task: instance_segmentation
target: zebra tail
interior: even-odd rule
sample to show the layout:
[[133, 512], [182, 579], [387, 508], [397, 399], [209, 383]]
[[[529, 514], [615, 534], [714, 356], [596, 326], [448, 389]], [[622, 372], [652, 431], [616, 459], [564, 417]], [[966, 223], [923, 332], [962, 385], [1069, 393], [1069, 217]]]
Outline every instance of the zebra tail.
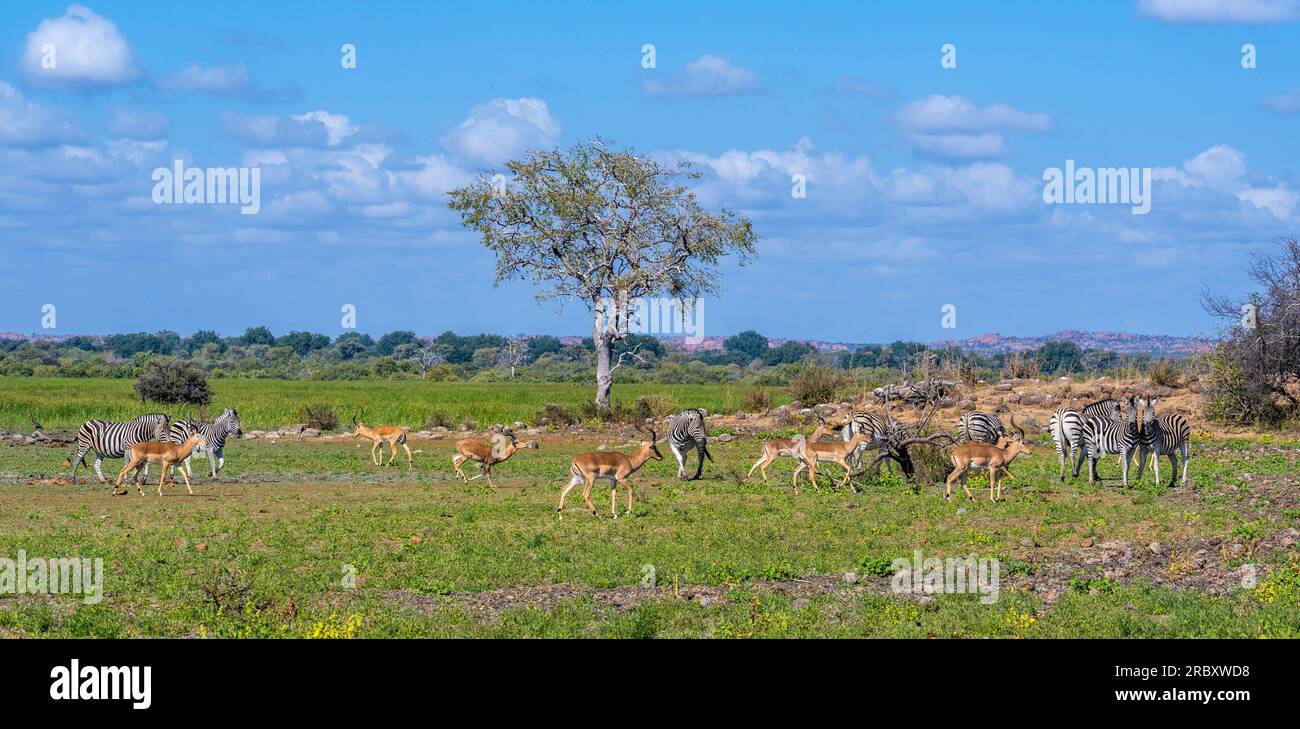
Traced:
[[706, 445], [702, 445], [702, 450], [704, 454], [710, 462], [715, 462], [711, 454], [708, 450]]

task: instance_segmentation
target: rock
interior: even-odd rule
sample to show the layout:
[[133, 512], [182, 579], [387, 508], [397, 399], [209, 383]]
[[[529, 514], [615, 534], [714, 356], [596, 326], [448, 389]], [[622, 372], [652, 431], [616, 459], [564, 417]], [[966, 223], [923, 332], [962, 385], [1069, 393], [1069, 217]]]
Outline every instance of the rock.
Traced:
[[1094, 542], [1093, 538], [1086, 538], [1083, 540], [1082, 547], [1089, 548], [1093, 546]]
[[715, 599], [711, 597], [704, 595], [699, 595], [694, 598], [697, 603], [702, 606], [707, 606], [714, 603]]
[[209, 546], [205, 543], [198, 543], [194, 545], [195, 550], [199, 552], [205, 552]]
[[1021, 546], [1028, 548], [1032, 548], [1035, 546], [1033, 540], [1028, 538], [1024, 538], [1019, 541]]
[[525, 424], [521, 421], [514, 421], [511, 426], [512, 429], [521, 429], [525, 427]]
[[299, 435], [302, 437], [318, 437], [321, 435], [321, 431], [313, 428], [306, 428], [301, 431]]
[[525, 432], [526, 435], [535, 436], [541, 434], [541, 429], [537, 428], [528, 428]]
[[410, 538], [410, 542], [415, 545], [419, 545], [423, 542], [423, 538], [418, 535], [412, 535]]
[[962, 507], [957, 510], [956, 514], [964, 514], [968, 512], [968, 508]]
[[442, 433], [434, 433], [429, 436], [429, 440], [441, 440], [447, 438], [446, 434]]
[[798, 598], [792, 602], [792, 608], [796, 610], [800, 610], [805, 608], [812, 603], [808, 598]]
[[432, 435], [431, 431], [427, 430], [421, 430], [416, 433], [416, 436], [424, 438], [428, 438]]
[[1153, 541], [1148, 545], [1148, 549], [1154, 554], [1160, 554], [1164, 552], [1164, 547], [1157, 541]]
[[724, 443], [730, 442], [734, 440], [734, 436], [728, 433], [724, 433], [717, 437], [717, 440]]
[[857, 584], [859, 581], [859, 577], [856, 573], [852, 572], [848, 572], [843, 574], [843, 581], [848, 584]]
[[596, 447], [596, 451], [604, 451], [609, 450], [609, 445], [606, 443], [602, 443]]

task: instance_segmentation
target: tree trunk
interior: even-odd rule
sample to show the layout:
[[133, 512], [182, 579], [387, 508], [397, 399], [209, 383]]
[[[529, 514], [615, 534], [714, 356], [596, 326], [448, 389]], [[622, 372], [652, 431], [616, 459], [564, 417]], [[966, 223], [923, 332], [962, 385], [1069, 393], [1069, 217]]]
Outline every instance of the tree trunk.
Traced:
[[596, 352], [597, 380], [595, 405], [601, 414], [609, 412], [612, 385], [611, 356], [611, 343], [608, 335], [597, 327], [594, 333], [594, 340]]

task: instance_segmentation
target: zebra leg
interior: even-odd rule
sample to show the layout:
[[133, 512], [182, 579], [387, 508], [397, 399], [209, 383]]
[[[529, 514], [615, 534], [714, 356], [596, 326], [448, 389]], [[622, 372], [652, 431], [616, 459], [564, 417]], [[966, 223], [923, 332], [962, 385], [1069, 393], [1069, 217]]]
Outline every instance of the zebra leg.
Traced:
[[683, 452], [674, 444], [670, 444], [670, 448], [678, 464], [678, 472], [677, 476], [678, 480], [684, 480], [685, 472], [685, 457]]
[[1190, 461], [1190, 451], [1189, 444], [1185, 441], [1182, 446], [1183, 467], [1182, 480], [1182, 485], [1187, 486], [1187, 472]]
[[700, 480], [702, 473], [703, 465], [705, 458], [705, 447], [703, 443], [699, 443], [697, 446], [697, 455], [698, 459], [697, 468], [697, 472], [691, 480]]
[[207, 453], [212, 477], [214, 480], [219, 472], [219, 467], [217, 461], [217, 455], [214, 451], [209, 449]]
[[1132, 450], [1125, 450], [1120, 456], [1122, 468], [1122, 481], [1125, 488], [1129, 487], [1129, 479], [1128, 477], [1130, 462], [1134, 454]]
[[1059, 481], [1063, 483], [1065, 479], [1065, 474], [1067, 459], [1067, 454], [1059, 444], [1057, 447], [1058, 454], [1059, 474]]
[[83, 446], [79, 446], [77, 451], [76, 456], [73, 460], [73, 470], [69, 480], [75, 484], [77, 470], [80, 465], [85, 465], [85, 456], [89, 450], [90, 446], [88, 444]]
[[1073, 478], [1078, 478], [1084, 461], [1085, 455], [1084, 447], [1080, 446], [1072, 452], [1077, 452], [1077, 458], [1073, 467]]
[[1168, 486], [1172, 488], [1174, 487], [1178, 476], [1178, 451], [1175, 449], [1170, 452], [1169, 456], [1171, 463], [1171, 477]]
[[216, 451], [216, 457], [217, 461], [216, 468], [214, 475], [219, 474], [224, 467], [224, 449], [220, 449]]
[[1140, 484], [1146, 461], [1148, 457], [1148, 450], [1143, 446], [1139, 446], [1138, 453], [1138, 468], [1135, 478]]

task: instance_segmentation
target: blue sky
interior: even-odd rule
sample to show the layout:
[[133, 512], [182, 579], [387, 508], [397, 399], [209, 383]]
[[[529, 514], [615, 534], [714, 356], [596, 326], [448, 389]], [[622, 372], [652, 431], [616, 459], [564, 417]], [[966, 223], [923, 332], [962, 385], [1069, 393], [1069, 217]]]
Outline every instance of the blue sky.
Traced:
[[[0, 329], [39, 332], [43, 304], [56, 304], [58, 333], [212, 329], [233, 334], [250, 325], [340, 333], [340, 306], [354, 303], [361, 331], [589, 333], [585, 310], [536, 304], [526, 284], [493, 286], [492, 258], [445, 207], [445, 191], [532, 147], [565, 145], [598, 134], [666, 161], [692, 160], [704, 173], [698, 196], [751, 216], [762, 239], [753, 265], [726, 268], [723, 296], [706, 303], [705, 335], [753, 328], [771, 336], [853, 341], [960, 338], [991, 331], [1025, 336], [1075, 328], [1192, 335], [1213, 328], [1197, 303], [1202, 285], [1224, 293], [1246, 292], [1249, 255], [1297, 232], [1300, 107], [1300, 1], [1141, 0], [1135, 3], [732, 3], [455, 3], [21, 3], [0, 8]], [[154, 205], [151, 174], [178, 159], [197, 167], [259, 166], [262, 211], [242, 216], [234, 205]], [[1151, 213], [1134, 216], [1127, 205], [1047, 205], [1042, 172], [1069, 159], [1084, 167], [1152, 168]], [[957, 306], [957, 329], [941, 329], [941, 306]], [[342, 69], [340, 47], [356, 46], [356, 69]], [[940, 67], [943, 44], [956, 47], [956, 68]], [[808, 179], [805, 199], [790, 196], [795, 173]], [[643, 69], [641, 47], [654, 43], [656, 67]], [[1241, 67], [1246, 43], [1255, 46], [1256, 68]], [[46, 45], [56, 49], [54, 69], [41, 65]]]

